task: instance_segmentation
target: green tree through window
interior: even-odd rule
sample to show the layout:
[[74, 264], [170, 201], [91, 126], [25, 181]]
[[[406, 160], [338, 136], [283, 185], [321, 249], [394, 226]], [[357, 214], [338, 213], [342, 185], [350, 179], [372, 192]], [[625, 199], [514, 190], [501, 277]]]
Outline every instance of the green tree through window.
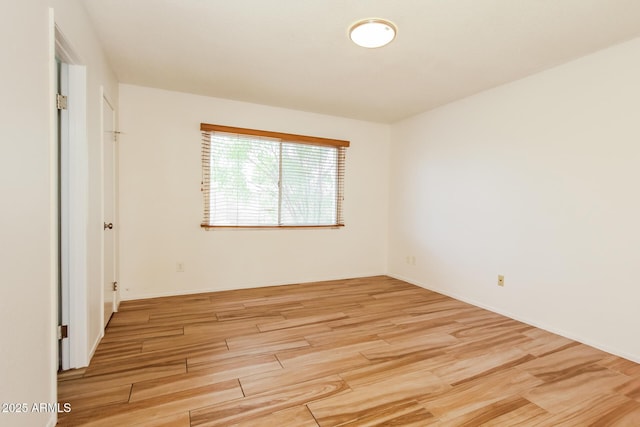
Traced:
[[[205, 217], [202, 225], [206, 227], [292, 227], [343, 226], [342, 211], [345, 147], [327, 144], [321, 137], [316, 145], [314, 141], [294, 142], [267, 136], [215, 131], [204, 131], [203, 136], [203, 191], [205, 195]], [[296, 137], [288, 134], [277, 134], [288, 136]]]

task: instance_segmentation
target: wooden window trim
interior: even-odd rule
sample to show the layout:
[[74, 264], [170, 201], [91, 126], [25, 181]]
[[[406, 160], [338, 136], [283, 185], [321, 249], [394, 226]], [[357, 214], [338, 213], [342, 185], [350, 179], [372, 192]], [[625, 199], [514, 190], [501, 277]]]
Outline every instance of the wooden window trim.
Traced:
[[[202, 156], [203, 166], [202, 189], [204, 196], [204, 218], [200, 227], [206, 231], [213, 229], [240, 230], [259, 229], [338, 229], [344, 227], [343, 207], [344, 199], [345, 149], [350, 146], [350, 141], [318, 137], [260, 130], [211, 124], [201, 123], [201, 130], [203, 137], [203, 147]], [[209, 193], [205, 190], [210, 187], [210, 181], [211, 165], [209, 160], [212, 140], [212, 134], [223, 133], [231, 135], [243, 135], [254, 137], [272, 139], [282, 147], [282, 143], [311, 145], [328, 147], [336, 150], [337, 159], [336, 180], [337, 201], [336, 212], [336, 223], [317, 225], [310, 224], [298, 225], [210, 225], [210, 212]], [[280, 213], [281, 206], [279, 204], [278, 209]], [[280, 160], [282, 155], [281, 151]]]
[[221, 132], [266, 137], [279, 139], [283, 141], [305, 144], [338, 147], [350, 147], [350, 141], [295, 134], [277, 132], [244, 128], [235, 127], [212, 124], [201, 123], [200, 130], [204, 132]]
[[243, 230], [252, 229], [317, 229], [321, 228], [330, 229], [340, 228], [344, 227], [344, 224], [320, 225], [301, 225], [297, 226], [293, 225], [280, 225], [282, 226], [274, 225], [267, 225], [263, 226], [257, 225], [240, 226], [228, 225], [211, 225], [201, 224], [201, 228], [209, 230], [210, 229], [228, 229], [232, 230], [245, 229]]

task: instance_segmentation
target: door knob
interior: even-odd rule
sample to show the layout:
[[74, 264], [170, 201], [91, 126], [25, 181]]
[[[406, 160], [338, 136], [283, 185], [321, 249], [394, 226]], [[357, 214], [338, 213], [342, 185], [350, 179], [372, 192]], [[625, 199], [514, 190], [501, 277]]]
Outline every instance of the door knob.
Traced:
[[113, 229], [113, 223], [107, 223], [105, 222], [103, 227], [104, 230], [109, 229]]

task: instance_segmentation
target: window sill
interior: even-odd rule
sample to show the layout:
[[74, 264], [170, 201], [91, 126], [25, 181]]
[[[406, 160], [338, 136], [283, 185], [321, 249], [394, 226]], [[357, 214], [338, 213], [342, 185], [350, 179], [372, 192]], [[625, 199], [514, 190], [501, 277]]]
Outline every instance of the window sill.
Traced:
[[201, 229], [202, 227], [205, 231], [214, 230], [266, 230], [289, 229], [336, 229], [343, 228], [345, 224], [327, 225], [312, 225], [290, 226], [227, 226], [209, 225], [201, 224]]

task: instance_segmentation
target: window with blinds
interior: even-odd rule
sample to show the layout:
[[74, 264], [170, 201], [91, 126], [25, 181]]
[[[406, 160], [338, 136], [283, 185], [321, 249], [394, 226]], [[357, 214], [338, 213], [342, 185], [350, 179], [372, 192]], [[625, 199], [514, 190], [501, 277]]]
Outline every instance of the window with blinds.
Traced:
[[206, 124], [200, 124], [203, 137], [202, 148], [202, 190], [204, 198], [203, 228], [229, 227], [259, 228], [264, 227], [338, 227], [344, 225], [342, 212], [345, 164], [345, 153], [349, 141]]

